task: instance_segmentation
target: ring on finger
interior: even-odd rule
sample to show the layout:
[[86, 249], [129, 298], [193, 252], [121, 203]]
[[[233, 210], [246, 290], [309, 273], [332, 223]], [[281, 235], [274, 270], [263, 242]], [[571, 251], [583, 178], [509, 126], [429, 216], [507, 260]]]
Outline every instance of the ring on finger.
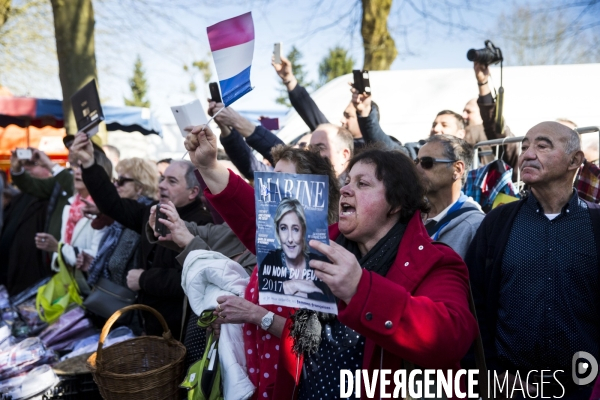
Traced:
[[223, 315], [222, 314], [222, 313], [219, 313], [220, 318], [224, 319], [227, 317]]

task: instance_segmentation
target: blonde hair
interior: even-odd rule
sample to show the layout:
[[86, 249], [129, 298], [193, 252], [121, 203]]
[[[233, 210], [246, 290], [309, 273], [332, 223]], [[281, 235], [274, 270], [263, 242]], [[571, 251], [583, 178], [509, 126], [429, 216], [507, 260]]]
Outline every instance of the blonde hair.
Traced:
[[157, 199], [158, 195], [158, 179], [159, 173], [156, 164], [145, 159], [134, 157], [132, 158], [124, 159], [119, 162], [116, 168], [116, 170], [119, 175], [124, 174], [130, 175], [135, 181], [134, 183], [137, 189], [141, 188], [141, 195], [148, 197], [152, 199]]

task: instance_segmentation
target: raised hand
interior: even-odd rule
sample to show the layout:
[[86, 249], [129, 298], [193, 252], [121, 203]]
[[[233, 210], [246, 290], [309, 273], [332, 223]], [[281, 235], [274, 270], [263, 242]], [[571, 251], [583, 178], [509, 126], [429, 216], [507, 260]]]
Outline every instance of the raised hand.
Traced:
[[180, 247], [184, 248], [192, 241], [194, 237], [187, 228], [184, 221], [180, 218], [175, 206], [170, 200], [167, 204], [161, 204], [161, 211], [165, 213], [168, 219], [158, 219], [170, 230], [170, 234], [164, 237], [160, 236], [158, 238], [159, 241], [172, 241]]
[[483, 84], [487, 82], [490, 76], [489, 66], [478, 62], [474, 62], [474, 69], [476, 77], [477, 80], [479, 84]]
[[334, 295], [343, 301], [348, 304], [356, 292], [360, 280], [362, 275], [362, 269], [354, 254], [353, 254], [340, 245], [331, 240], [329, 246], [321, 242], [312, 239], [309, 243], [311, 247], [325, 255], [332, 263], [316, 260], [310, 260], [309, 265], [315, 269], [315, 273], [331, 290]]
[[272, 57], [272, 64], [276, 72], [286, 86], [289, 91], [293, 90], [297, 84], [297, 80], [293, 74], [292, 65], [288, 59], [282, 55], [281, 58], [281, 64], [276, 64], [274, 61], [274, 57]]
[[184, 144], [192, 162], [198, 169], [209, 169], [215, 167], [217, 164], [217, 138], [209, 127], [205, 125], [201, 125], [189, 129], [189, 133], [186, 138]]
[[[149, 223], [150, 227], [152, 228], [154, 232], [154, 236], [158, 238], [159, 241], [172, 241], [172, 237], [170, 232], [165, 236], [161, 236], [156, 230], [156, 210], [158, 205], [153, 205], [150, 210]], [[161, 204], [160, 206], [162, 210], [165, 204]]]
[[372, 100], [370, 94], [363, 93], [359, 93], [353, 86], [352, 88], [352, 83], [348, 83], [351, 85], [350, 90], [352, 94], [352, 103], [356, 110], [358, 115], [362, 117], [366, 117], [370, 114], [372, 106]]
[[16, 150], [12, 151], [11, 152], [10, 162], [11, 166], [11, 171], [15, 173], [19, 173], [22, 171], [23, 167], [23, 161], [25, 160], [21, 160], [17, 157]]
[[39, 164], [52, 171], [52, 167], [55, 165], [51, 160], [46, 153], [38, 149], [31, 149], [32, 151], [33, 156], [32, 160], [39, 162]]
[[81, 164], [83, 168], [88, 168], [93, 165], [95, 161], [94, 156], [93, 146], [91, 141], [85, 133], [80, 132], [75, 135], [74, 141], [70, 148], [70, 154], [76, 158]]

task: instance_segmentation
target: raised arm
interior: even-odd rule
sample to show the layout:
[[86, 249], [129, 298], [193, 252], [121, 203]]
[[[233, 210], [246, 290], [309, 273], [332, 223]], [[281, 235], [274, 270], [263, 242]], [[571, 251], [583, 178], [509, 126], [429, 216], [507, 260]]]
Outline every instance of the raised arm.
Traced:
[[377, 108], [372, 106], [372, 97], [368, 94], [359, 94], [352, 86], [350, 89], [352, 93], [352, 103], [356, 110], [358, 124], [362, 135], [365, 141], [365, 144], [382, 143], [389, 150], [395, 150], [406, 151], [400, 142], [395, 141], [382, 130], [379, 123], [379, 113]]
[[[495, 122], [496, 110], [496, 103], [494, 97], [492, 96], [489, 81], [491, 74], [487, 65], [474, 62], [474, 69], [479, 89], [479, 96], [477, 102], [480, 110], [480, 114], [483, 121], [484, 130], [487, 140], [500, 139], [514, 137], [514, 135], [506, 125], [503, 132], [498, 132]], [[518, 164], [518, 153], [519, 143], [511, 143], [503, 146], [505, 149], [501, 149], [502, 159], [513, 168], [516, 168]]]
[[22, 160], [17, 159], [16, 152], [11, 152], [11, 177], [14, 183], [21, 191], [41, 199], [49, 199], [51, 196], [57, 181], [66, 180], [67, 183], [63, 189], [70, 197], [73, 193], [73, 187], [72, 189], [73, 179], [69, 171], [66, 171], [62, 168], [55, 170], [55, 165], [46, 154], [38, 150], [33, 150], [34, 159], [45, 168], [51, 171], [55, 171], [62, 176], [60, 178], [56, 175], [46, 179], [40, 179], [32, 177], [23, 167]]
[[216, 157], [216, 137], [208, 127], [200, 126], [194, 128], [186, 138], [185, 145], [190, 154], [190, 158], [202, 176], [207, 186], [205, 197], [211, 203], [242, 242], [251, 252], [255, 254], [255, 239], [256, 229], [255, 214], [254, 189], [239, 177], [217, 162]]
[[293, 74], [291, 62], [283, 56], [281, 56], [282, 64], [271, 63], [287, 89], [289, 98], [292, 105], [309, 128], [311, 132], [315, 130], [318, 125], [329, 122], [313, 100], [304, 87], [300, 86], [296, 78]]
[[[272, 147], [285, 143], [270, 131], [260, 125], [256, 126], [229, 106], [224, 110], [215, 116], [215, 120], [224, 132], [222, 127], [229, 127], [231, 134], [221, 135], [221, 140], [228, 138], [239, 141], [237, 137], [230, 138], [230, 136], [236, 133], [246, 139], [246, 143], [257, 151], [272, 164], [274, 164], [271, 154]], [[211, 103], [212, 107], [209, 112], [215, 114], [224, 107], [222, 103], [217, 104]]]
[[95, 163], [92, 144], [85, 133], [78, 133], [71, 148], [71, 152], [76, 156], [81, 163], [82, 169], [82, 177], [87, 189], [99, 210], [128, 228], [142, 234], [144, 226], [144, 217], [146, 206], [131, 199], [122, 199], [119, 195], [117, 190], [111, 182], [110, 178], [102, 167]]

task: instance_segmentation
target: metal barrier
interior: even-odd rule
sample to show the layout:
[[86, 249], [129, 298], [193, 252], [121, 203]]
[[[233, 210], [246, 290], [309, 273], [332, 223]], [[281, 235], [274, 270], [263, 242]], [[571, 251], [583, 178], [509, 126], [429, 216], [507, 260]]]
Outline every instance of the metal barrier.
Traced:
[[[480, 148], [484, 146], [496, 147], [496, 159], [501, 159], [500, 149], [502, 145], [514, 143], [518, 143], [522, 142], [525, 136], [519, 136], [517, 137], [509, 137], [507, 138], [490, 140], [479, 142], [474, 145], [474, 150], [473, 163], [472, 169], [476, 169], [479, 168], [479, 164]], [[600, 126], [589, 126], [585, 127], [576, 128], [575, 131], [580, 134], [586, 134], [591, 133], [598, 132], [599, 140], [600, 143]], [[516, 184], [520, 182], [520, 169], [517, 168], [517, 180]], [[522, 147], [518, 146], [518, 154], [521, 155], [521, 148]]]

